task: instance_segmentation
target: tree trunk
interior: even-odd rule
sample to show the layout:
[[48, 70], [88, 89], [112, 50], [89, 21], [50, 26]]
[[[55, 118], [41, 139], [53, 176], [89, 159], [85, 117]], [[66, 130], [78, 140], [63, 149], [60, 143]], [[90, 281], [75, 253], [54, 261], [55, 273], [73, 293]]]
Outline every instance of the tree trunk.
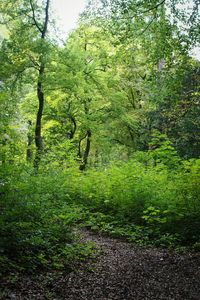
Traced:
[[40, 161], [40, 159], [43, 148], [42, 138], [41, 134], [42, 126], [42, 119], [44, 103], [44, 96], [42, 84], [40, 77], [44, 72], [44, 68], [40, 68], [39, 78], [38, 80], [37, 89], [37, 93], [39, 104], [36, 120], [35, 135], [36, 154], [35, 157], [34, 166], [37, 167]]
[[27, 161], [31, 161], [32, 157], [32, 152], [30, 147], [31, 147], [33, 139], [33, 136], [32, 136], [30, 128], [31, 128], [32, 123], [29, 119], [28, 124], [28, 132], [27, 137], [28, 141], [27, 146], [26, 159]]
[[91, 132], [89, 128], [87, 131], [86, 140], [86, 145], [85, 150], [83, 156], [82, 162], [79, 168], [81, 170], [85, 170], [88, 160], [88, 158], [90, 150], [90, 146], [91, 140], [90, 141], [91, 136]]
[[[42, 136], [42, 119], [44, 104], [44, 98], [43, 83], [43, 79], [45, 71], [44, 53], [43, 55], [43, 52], [40, 56], [39, 63], [39, 70], [37, 86], [37, 92], [38, 102], [39, 102], [37, 115], [36, 119], [35, 136], [35, 141], [36, 151], [34, 163], [34, 167], [37, 169], [41, 158], [41, 154], [43, 149]], [[46, 0], [45, 15], [44, 23], [42, 29], [39, 25], [36, 19], [35, 18], [35, 13], [34, 8], [32, 4], [32, 1], [30, 0], [31, 5], [33, 13], [33, 19], [35, 23], [36, 26], [41, 34], [41, 41], [44, 41], [46, 36], [49, 17], [49, 10], [50, 0]]]
[[71, 114], [70, 119], [73, 125], [71, 126], [73, 126], [69, 132], [69, 138], [70, 140], [73, 139], [77, 128], [77, 126], [75, 118], [74, 118]]

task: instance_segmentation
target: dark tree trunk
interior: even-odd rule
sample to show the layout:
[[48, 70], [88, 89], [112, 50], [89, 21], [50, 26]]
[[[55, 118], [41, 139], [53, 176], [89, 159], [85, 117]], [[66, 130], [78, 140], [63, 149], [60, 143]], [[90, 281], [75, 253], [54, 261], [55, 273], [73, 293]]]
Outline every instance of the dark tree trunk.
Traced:
[[35, 157], [34, 166], [37, 168], [40, 161], [41, 154], [43, 149], [42, 136], [41, 137], [42, 123], [42, 119], [44, 103], [44, 96], [42, 84], [40, 75], [41, 77], [44, 73], [44, 67], [40, 69], [39, 78], [37, 86], [37, 93], [39, 105], [36, 119], [35, 136], [36, 153]]
[[83, 155], [82, 162], [79, 168], [81, 170], [85, 170], [88, 160], [88, 158], [90, 150], [90, 146], [91, 140], [90, 142], [91, 135], [91, 131], [89, 130], [87, 130], [86, 139], [86, 143], [85, 150]]
[[29, 119], [28, 124], [28, 129], [27, 140], [28, 138], [27, 144], [27, 148], [26, 159], [27, 161], [31, 161], [32, 157], [32, 152], [30, 147], [31, 147], [33, 140], [33, 136], [32, 136], [30, 128], [31, 128], [32, 123]]
[[40, 79], [44, 72], [44, 67], [40, 69], [40, 74], [37, 86], [37, 93], [39, 104], [36, 121], [35, 136], [35, 140], [36, 148], [41, 152], [43, 148], [42, 142], [41, 131], [41, 124], [43, 111], [44, 103], [44, 96], [41, 79]]
[[81, 147], [81, 142], [87, 137], [87, 133], [86, 132], [85, 136], [80, 139], [78, 145], [78, 151], [77, 156], [80, 158], [82, 158]]
[[[44, 104], [44, 98], [43, 83], [43, 79], [45, 71], [44, 53], [43, 55], [43, 52], [40, 56], [39, 63], [39, 72], [38, 77], [37, 88], [38, 106], [38, 110], [36, 119], [35, 136], [36, 153], [35, 155], [34, 166], [37, 170], [41, 157], [41, 154], [43, 149], [42, 136], [42, 119]], [[48, 23], [49, 15], [49, 8], [50, 0], [46, 0], [45, 13], [45, 17], [42, 29], [35, 18], [35, 13], [33, 5], [31, 0], [30, 1], [33, 14], [33, 19], [36, 26], [41, 34], [41, 41], [44, 41], [46, 36]]]
[[73, 139], [75, 133], [77, 128], [76, 121], [74, 117], [72, 116], [70, 116], [70, 120], [71, 120], [73, 124], [73, 129], [72, 127], [69, 133], [69, 139]]

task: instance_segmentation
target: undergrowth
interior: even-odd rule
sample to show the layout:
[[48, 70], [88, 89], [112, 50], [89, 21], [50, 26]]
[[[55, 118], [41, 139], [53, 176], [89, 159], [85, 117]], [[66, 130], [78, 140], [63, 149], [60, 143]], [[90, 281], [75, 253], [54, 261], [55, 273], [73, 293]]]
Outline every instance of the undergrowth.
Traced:
[[93, 255], [94, 245], [80, 244], [76, 238], [73, 228], [79, 226], [84, 226], [117, 237], [123, 237], [130, 241], [144, 245], [148, 244], [165, 247], [189, 247], [196, 250], [200, 250], [200, 201], [199, 197], [200, 191], [199, 178], [200, 160], [181, 161], [174, 169], [169, 165], [154, 161], [139, 154], [128, 162], [112, 165], [103, 169], [93, 169], [86, 172], [81, 172], [74, 166], [64, 169], [43, 166], [42, 170], [37, 173], [28, 165], [10, 166], [4, 166], [1, 170], [2, 179], [1, 188], [0, 239], [1, 252], [0, 266], [3, 273], [13, 269], [33, 271], [40, 269], [56, 269], [69, 268], [76, 259], [80, 260]]

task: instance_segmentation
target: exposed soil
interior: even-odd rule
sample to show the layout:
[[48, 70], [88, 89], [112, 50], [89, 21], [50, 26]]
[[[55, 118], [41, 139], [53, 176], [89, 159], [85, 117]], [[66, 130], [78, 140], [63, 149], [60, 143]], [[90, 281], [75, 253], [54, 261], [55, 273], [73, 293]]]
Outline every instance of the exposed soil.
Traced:
[[54, 272], [32, 276], [23, 276], [8, 282], [4, 282], [5, 291], [2, 299], [18, 300], [23, 299], [31, 300], [36, 299], [40, 300], [47, 299], [61, 300], [65, 299], [82, 300], [143, 300], [147, 299], [156, 300], [161, 299], [172, 300], [200, 300], [200, 254], [196, 253], [178, 254], [177, 252], [153, 248], [146, 248], [135, 246], [123, 241], [103, 236], [84, 230], [81, 239], [83, 241], [93, 241], [101, 251], [95, 262], [88, 262], [81, 266], [78, 270], [69, 272]]

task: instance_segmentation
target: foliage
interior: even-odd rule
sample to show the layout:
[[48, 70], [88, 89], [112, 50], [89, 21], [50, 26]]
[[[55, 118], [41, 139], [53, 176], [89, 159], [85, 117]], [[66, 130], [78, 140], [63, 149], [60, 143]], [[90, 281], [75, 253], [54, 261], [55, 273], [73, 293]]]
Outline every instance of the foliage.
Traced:
[[1, 174], [4, 179], [1, 182], [1, 214], [0, 218], [1, 254], [1, 272], [5, 272], [17, 269], [22, 271], [27, 270], [32, 272], [40, 268], [48, 269], [51, 268], [57, 268], [72, 267], [72, 262], [92, 255], [94, 246], [90, 244], [86, 245], [75, 242], [72, 226], [80, 217], [80, 209], [70, 208], [68, 203], [63, 202], [63, 198], [67, 198], [63, 189], [58, 196], [59, 185], [62, 184], [62, 176], [56, 181], [49, 176], [37, 175], [33, 174], [34, 170], [30, 170], [27, 166], [22, 166], [14, 167], [4, 166], [1, 170]]
[[[167, 154], [165, 152], [164, 161], [157, 162], [156, 167], [152, 161], [152, 150], [151, 150], [141, 159], [142, 153], [138, 153], [137, 157], [125, 163], [121, 163], [117, 166], [113, 165], [104, 170], [90, 170], [86, 174], [78, 173], [72, 181], [64, 183], [65, 188], [68, 190], [70, 199], [74, 203], [80, 204], [87, 207], [86, 211], [80, 213], [80, 222], [84, 221], [84, 224], [95, 230], [100, 230], [114, 234], [121, 231], [123, 236], [123, 230], [127, 235], [126, 226], [132, 226], [132, 231], [135, 235], [135, 228], [141, 227], [150, 242], [158, 240], [162, 245], [167, 244], [179, 243], [185, 245], [191, 245], [199, 240], [199, 235], [198, 228], [200, 220], [199, 191], [199, 160], [188, 161], [181, 164], [173, 170], [171, 168], [174, 158], [169, 151], [169, 157], [165, 165]], [[139, 163], [138, 158], [144, 161]], [[139, 238], [142, 239], [142, 233]], [[153, 150], [157, 153], [157, 149]]]
[[199, 249], [200, 204], [199, 199], [200, 190], [199, 135], [199, 61], [191, 57], [190, 51], [199, 41], [199, 23], [198, 2], [194, 0], [191, 10], [183, 9], [184, 1], [97, 1], [94, 8], [90, 0], [77, 28], [73, 31], [62, 46], [52, 38], [46, 27], [53, 22], [50, 7], [51, 1], [0, 0], [1, 22], [6, 33], [0, 40], [1, 77], [0, 86], [0, 123], [1, 211], [0, 220], [1, 266], [3, 271], [20, 270], [35, 270], [39, 268], [70, 268], [75, 258], [81, 259], [92, 255], [93, 245], [83, 245], [75, 240], [74, 227], [84, 226], [120, 237], [124, 237], [133, 242], [171, 247], [175, 245], [190, 246]]
[[74, 237], [72, 226], [79, 224], [118, 237], [123, 237], [140, 244], [152, 244], [164, 246], [185, 245], [193, 245], [196, 250], [199, 240], [200, 211], [199, 194], [199, 160], [185, 161], [177, 170], [171, 171], [171, 164], [168, 166], [158, 161], [156, 166], [151, 164], [152, 150], [143, 159], [148, 159], [145, 164], [140, 162], [135, 158], [118, 166], [112, 165], [104, 170], [90, 170], [85, 174], [73, 167], [64, 170], [60, 169], [55, 171], [53, 165], [47, 169], [45, 177], [43, 171], [34, 176], [35, 171], [28, 166], [4, 166], [1, 170], [1, 174], [4, 179], [1, 182], [1, 194], [2, 198], [1, 207], [1, 262], [2, 270], [6, 271], [15, 268], [22, 270], [28, 269], [33, 271], [38, 268], [59, 268], [70, 267], [74, 259], [79, 259], [93, 255], [93, 245], [74, 244]]

